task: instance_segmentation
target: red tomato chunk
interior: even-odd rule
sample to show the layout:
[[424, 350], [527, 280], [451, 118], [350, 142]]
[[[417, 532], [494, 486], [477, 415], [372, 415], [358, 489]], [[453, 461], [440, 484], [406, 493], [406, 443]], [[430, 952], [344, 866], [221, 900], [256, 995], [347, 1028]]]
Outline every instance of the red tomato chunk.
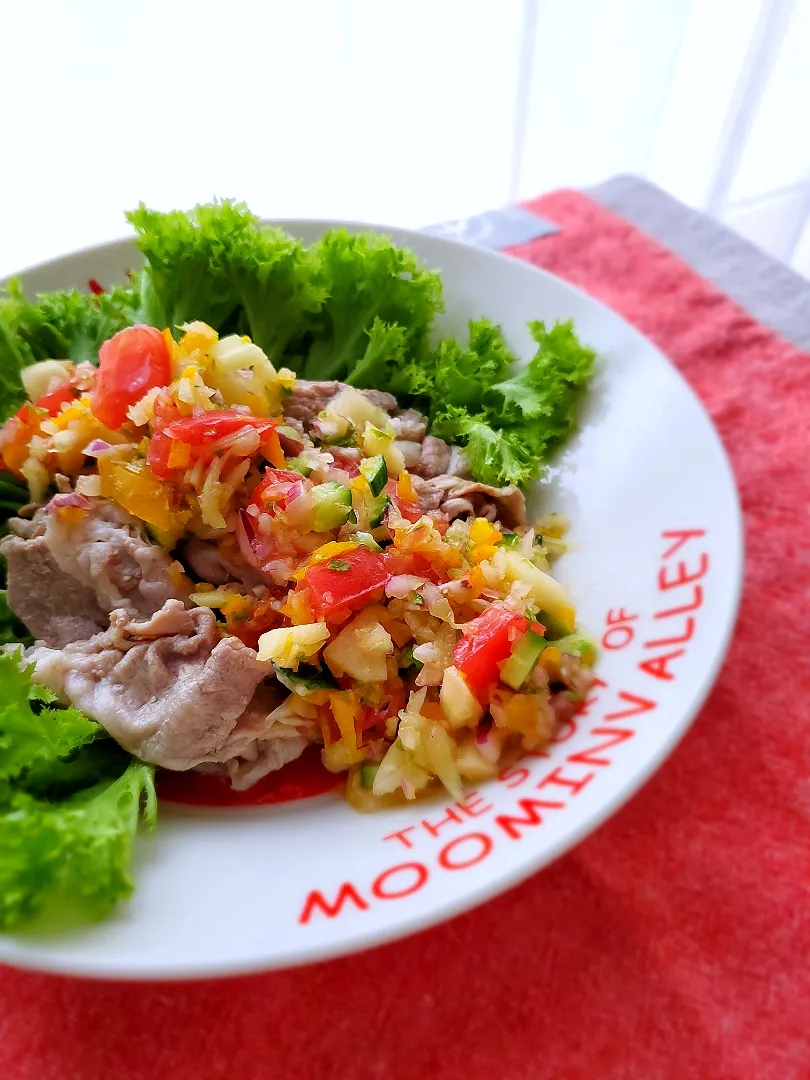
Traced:
[[118, 430], [126, 421], [128, 408], [137, 403], [151, 388], [168, 385], [171, 380], [171, 362], [167, 344], [160, 330], [149, 326], [137, 325], [123, 329], [102, 345], [99, 352], [99, 367], [92, 394], [91, 403], [93, 414], [111, 430]]
[[355, 610], [365, 607], [381, 593], [390, 575], [380, 554], [363, 548], [358, 549], [339, 555], [336, 559], [313, 565], [307, 570], [300, 587], [307, 589], [310, 606], [315, 614], [327, 620], [336, 620]]
[[454, 648], [453, 663], [465, 677], [471, 689], [480, 699], [484, 698], [489, 687], [497, 682], [499, 677], [499, 664], [509, 657], [517, 641], [528, 627], [528, 620], [511, 609], [500, 606], [494, 606], [482, 615], [470, 621], [464, 628], [464, 635]]

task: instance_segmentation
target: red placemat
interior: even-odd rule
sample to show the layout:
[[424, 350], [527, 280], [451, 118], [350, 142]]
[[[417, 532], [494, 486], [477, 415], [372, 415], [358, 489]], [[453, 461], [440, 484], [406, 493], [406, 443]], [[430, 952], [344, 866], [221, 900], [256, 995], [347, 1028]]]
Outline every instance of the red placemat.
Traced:
[[6, 1080], [165, 1080], [228, 1078], [507, 1080], [626, 1078], [630, 1080], [805, 1080], [810, 1074], [810, 666], [806, 636], [810, 567], [807, 519], [810, 359], [761, 326], [651, 239], [581, 195], [561, 191], [529, 206], [559, 224], [562, 231], [513, 252], [578, 284], [625, 316], [669, 354], [706, 403], [730, 453], [741, 490], [747, 530], [748, 566], [738, 631], [720, 680], [692, 730], [662, 770], [626, 808], [572, 853], [516, 890], [442, 927], [362, 955], [304, 969], [239, 979], [181, 984], [120, 984], [83, 982], [3, 969], [0, 973], [0, 1075]]

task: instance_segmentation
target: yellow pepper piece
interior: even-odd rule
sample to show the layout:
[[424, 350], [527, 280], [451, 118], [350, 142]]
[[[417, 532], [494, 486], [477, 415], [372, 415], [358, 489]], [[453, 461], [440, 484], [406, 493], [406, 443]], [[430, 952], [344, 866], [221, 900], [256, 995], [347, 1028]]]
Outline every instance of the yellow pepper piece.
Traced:
[[549, 675], [554, 676], [559, 674], [559, 667], [562, 657], [561, 651], [556, 646], [548, 646], [542, 651], [540, 659], [541, 665]]
[[223, 615], [228, 619], [238, 621], [245, 618], [251, 607], [251, 601], [247, 596], [237, 594], [230, 597], [221, 609]]
[[502, 538], [502, 533], [484, 518], [476, 518], [471, 524], [469, 533], [470, 539], [474, 544], [484, 544], [493, 545], [498, 543]]
[[98, 467], [103, 495], [115, 501], [133, 515], [160, 530], [168, 533], [176, 530], [184, 524], [189, 513], [179, 514], [172, 509], [166, 489], [145, 463], [124, 462], [103, 456], [98, 459]]
[[178, 440], [174, 440], [171, 445], [167, 461], [168, 468], [186, 468], [190, 464], [191, 458], [191, 446]]
[[479, 566], [474, 566], [469, 573], [469, 583], [474, 599], [481, 595], [486, 587], [486, 580], [483, 572]]
[[290, 590], [284, 605], [279, 609], [281, 614], [289, 618], [293, 625], [301, 625], [310, 623], [314, 621], [314, 616], [309, 603], [308, 596], [305, 591], [298, 592]]
[[478, 564], [491, 558], [496, 554], [497, 549], [495, 545], [490, 543], [478, 543], [469, 554], [469, 559], [473, 564]]
[[363, 760], [364, 755], [358, 746], [355, 719], [359, 714], [359, 708], [356, 694], [352, 691], [329, 692], [329, 703], [336, 723], [340, 731], [342, 740], [350, 762]]
[[262, 452], [269, 462], [276, 468], [283, 468], [285, 464], [285, 459], [279, 438], [276, 432], [272, 432], [263, 442]]
[[409, 473], [403, 469], [397, 481], [397, 493], [400, 498], [406, 501], [413, 502], [417, 502], [417, 496]]
[[346, 541], [342, 542], [330, 541], [315, 550], [306, 561], [292, 576], [295, 581], [302, 580], [307, 570], [312, 566], [331, 559], [359, 547], [358, 543]]

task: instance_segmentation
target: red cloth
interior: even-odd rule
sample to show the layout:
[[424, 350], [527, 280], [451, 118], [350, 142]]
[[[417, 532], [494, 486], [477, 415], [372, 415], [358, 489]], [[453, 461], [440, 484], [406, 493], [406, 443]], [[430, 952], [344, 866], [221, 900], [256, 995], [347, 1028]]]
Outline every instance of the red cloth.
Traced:
[[810, 838], [810, 750], [808, 641], [807, 428], [810, 417], [810, 360], [751, 318], [651, 239], [579, 194], [562, 192], [537, 200], [530, 208], [562, 225], [561, 233], [513, 252], [576, 283], [631, 320], [673, 359], [707, 405], [732, 457], [742, 495], [747, 530], [748, 564], [740, 622], [728, 661], [705, 709], [674, 755], [631, 804], [573, 852], [519, 888], [448, 925], [356, 957], [277, 974], [191, 984], [100, 984], [5, 970], [0, 981], [0, 1075], [7, 1080], [165, 1080], [228, 1078], [506, 1080], [618, 1078], [625, 1080], [796, 1080], [810, 1076]]

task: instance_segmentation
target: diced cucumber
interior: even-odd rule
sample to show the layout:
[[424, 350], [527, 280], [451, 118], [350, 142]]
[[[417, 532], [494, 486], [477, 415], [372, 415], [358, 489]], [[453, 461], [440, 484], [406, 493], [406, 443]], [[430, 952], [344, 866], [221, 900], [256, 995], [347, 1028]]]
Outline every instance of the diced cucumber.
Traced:
[[324, 532], [339, 528], [346, 522], [352, 508], [351, 492], [350, 488], [335, 482], [330, 481], [313, 487], [311, 493], [314, 503], [314, 513], [312, 527], [315, 532]]
[[298, 472], [305, 477], [310, 476], [313, 470], [311, 466], [301, 457], [297, 457], [287, 461], [284, 467], [290, 470]]
[[360, 778], [362, 788], [370, 790], [373, 786], [374, 779], [379, 768], [379, 764], [364, 762], [360, 769]]
[[371, 489], [372, 495], [377, 496], [382, 492], [388, 480], [388, 472], [385, 460], [381, 453], [372, 457], [363, 459], [360, 463], [360, 470], [362, 475], [368, 483]]
[[555, 640], [554, 644], [561, 652], [579, 656], [584, 664], [591, 666], [595, 663], [597, 656], [597, 650], [593, 641], [579, 634], [573, 633]]
[[545, 638], [530, 629], [517, 644], [511, 655], [501, 669], [500, 678], [503, 683], [515, 690], [519, 690], [531, 673], [539, 657], [548, 644]]
[[383, 493], [372, 500], [369, 510], [369, 527], [373, 529], [379, 526], [383, 523], [385, 512], [390, 500], [387, 494]]
[[327, 669], [322, 669], [312, 665], [300, 664], [297, 671], [288, 668], [284, 668], [274, 663], [273, 666], [279, 681], [288, 689], [299, 696], [304, 697], [317, 692], [336, 689], [338, 684]]
[[505, 548], [517, 548], [520, 544], [521, 538], [517, 533], [509, 532], [502, 533], [501, 541]]
[[352, 539], [362, 546], [374, 552], [381, 552], [383, 549], [370, 532], [354, 532]]

